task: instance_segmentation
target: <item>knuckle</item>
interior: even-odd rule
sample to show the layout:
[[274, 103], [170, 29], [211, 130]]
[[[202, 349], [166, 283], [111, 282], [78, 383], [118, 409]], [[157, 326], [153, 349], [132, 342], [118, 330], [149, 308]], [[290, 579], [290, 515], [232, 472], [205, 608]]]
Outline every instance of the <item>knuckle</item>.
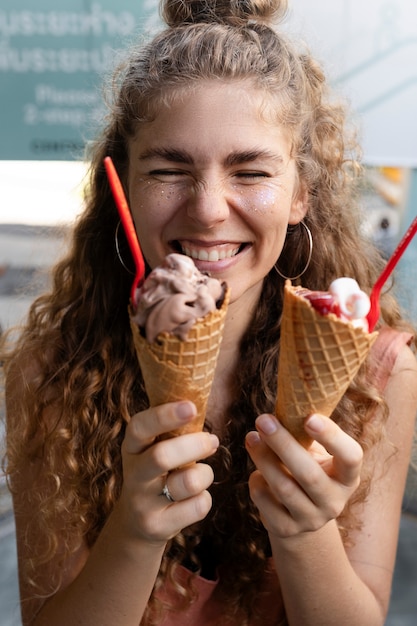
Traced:
[[210, 510], [212, 505], [212, 500], [211, 496], [208, 491], [205, 491], [200, 494], [194, 498], [194, 503], [195, 517], [197, 521], [204, 519]]
[[214, 474], [212, 468], [209, 466], [201, 463], [194, 466], [184, 473], [183, 478], [183, 483], [185, 491], [193, 495], [198, 493], [210, 486], [214, 478]]
[[158, 538], [161, 534], [161, 522], [160, 515], [152, 512], [146, 511], [137, 511], [137, 526], [140, 530], [140, 535], [150, 538]]
[[156, 520], [153, 520], [153, 517], [144, 517], [140, 516], [138, 520], [138, 524], [141, 529], [142, 534], [150, 538], [154, 533], [158, 535]]
[[125, 441], [129, 442], [133, 442], [141, 444], [148, 443], [153, 440], [157, 432], [157, 421], [155, 418], [155, 413], [154, 409], [147, 409], [147, 410], [134, 414], [126, 425]]
[[212, 453], [213, 449], [210, 434], [206, 432], [201, 432], [203, 433], [199, 433], [199, 443], [200, 451], [199, 455], [201, 459]]
[[174, 418], [174, 413], [173, 408], [171, 404], [162, 404], [152, 408], [153, 414], [153, 422], [154, 426], [158, 429], [158, 433], [163, 431], [165, 422], [172, 422]]
[[315, 490], [319, 490], [320, 485], [323, 480], [323, 468], [318, 464], [310, 465], [306, 471], [300, 470], [297, 476], [299, 482], [303, 485], [308, 485]]
[[199, 474], [195, 469], [196, 468], [192, 468], [183, 474], [183, 484], [185, 492], [193, 495], [199, 493], [201, 490], [201, 483], [200, 479]]
[[126, 427], [126, 435], [135, 439], [141, 439], [143, 436], [143, 424], [142, 413], [137, 413], [131, 418]]
[[282, 502], [286, 502], [290, 501], [293, 497], [296, 489], [296, 485], [294, 481], [289, 478], [278, 482], [272, 485], [272, 491], [279, 496], [279, 498]]
[[317, 517], [310, 519], [307, 523], [307, 519], [301, 526], [300, 531], [303, 532], [315, 532], [319, 530], [331, 519], [333, 519], [332, 517], [322, 516], [317, 516]]
[[265, 487], [265, 483], [263, 478], [259, 470], [255, 470], [255, 471], [251, 473], [248, 483], [251, 496], [253, 501], [259, 500], [264, 491]]
[[361, 467], [363, 460], [364, 453], [362, 448], [359, 443], [355, 441], [350, 455], [350, 467], [354, 468], [357, 467]]
[[211, 485], [214, 481], [214, 472], [211, 466], [210, 466], [206, 464], [200, 464], [203, 469], [204, 467], [204, 485], [205, 483], [206, 488]]
[[294, 528], [293, 524], [287, 523], [282, 523], [279, 530], [279, 536], [283, 539], [289, 539], [295, 535], [299, 533], [298, 529], [294, 529]]
[[345, 507], [346, 503], [344, 500], [334, 499], [328, 503], [326, 508], [325, 515], [325, 522], [335, 519], [339, 518], [343, 511]]
[[335, 504], [329, 508], [327, 512], [327, 517], [326, 522], [331, 520], [338, 519], [342, 513], [344, 508], [344, 504], [340, 504], [340, 505]]
[[153, 465], [158, 468], [162, 473], [169, 472], [172, 468], [172, 463], [169, 456], [166, 445], [163, 444], [166, 442], [159, 442], [152, 447], [149, 452]]
[[346, 478], [345, 485], [356, 489], [359, 485], [361, 478], [361, 470], [363, 462], [363, 449], [358, 445], [353, 446], [351, 451], [347, 457], [343, 461], [344, 466], [345, 470], [344, 471]]

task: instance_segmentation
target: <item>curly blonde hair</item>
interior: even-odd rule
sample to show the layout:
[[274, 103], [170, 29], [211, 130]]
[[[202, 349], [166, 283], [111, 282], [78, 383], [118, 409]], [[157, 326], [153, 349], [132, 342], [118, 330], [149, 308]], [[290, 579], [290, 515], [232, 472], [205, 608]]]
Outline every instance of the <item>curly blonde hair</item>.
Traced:
[[[113, 240], [118, 219], [103, 165], [104, 156], [111, 156], [123, 180], [127, 177], [129, 140], [140, 131], [141, 123], [156, 116], [160, 103], [183, 93], [202, 80], [246, 81], [254, 90], [265, 92], [266, 112], [290, 130], [299, 178], [308, 195], [308, 211], [305, 221], [313, 235], [314, 247], [310, 265], [302, 278], [305, 287], [325, 290], [333, 278], [343, 275], [355, 277], [363, 289], [369, 291], [382, 264], [379, 255], [362, 237], [355, 193], [359, 170], [356, 140], [347, 133], [345, 108], [330, 99], [323, 72], [306, 50], [297, 50], [271, 23], [285, 14], [286, 3], [278, 0], [164, 0], [161, 11], [168, 27], [145, 45], [133, 49], [114, 75], [108, 120], [99, 138], [90, 147], [90, 181], [86, 196], [86, 207], [75, 228], [70, 253], [54, 268], [52, 289], [33, 303], [23, 332], [11, 351], [3, 350], [4, 367], [11, 385], [22, 378], [27, 382], [16, 401], [20, 421], [7, 423], [7, 469], [12, 489], [17, 489], [22, 466], [41, 466], [43, 490], [37, 488], [39, 476], [33, 475], [34, 487], [27, 495], [35, 510], [29, 535], [40, 543], [26, 566], [26, 578], [33, 581], [34, 592], [46, 596], [59, 586], [59, 572], [52, 572], [50, 589], [38, 589], [36, 571], [60, 555], [63, 562], [83, 538], [93, 545], [120, 494], [122, 479], [120, 447], [129, 416], [148, 405], [130, 335], [127, 307], [131, 278], [118, 262]], [[173, 579], [177, 563], [189, 563], [200, 572], [204, 547], [208, 544], [223, 572], [219, 592], [227, 598], [224, 618], [238, 616], [242, 626], [252, 619], [269, 548], [268, 537], [248, 493], [248, 478], [253, 468], [244, 448], [244, 435], [253, 428], [256, 415], [274, 411], [283, 281], [274, 270], [265, 278], [263, 292], [248, 331], [241, 344], [232, 402], [226, 416], [227, 431], [220, 453], [212, 460], [216, 473], [212, 510], [205, 521], [181, 532], [167, 548], [154, 590]], [[382, 426], [371, 419], [382, 400], [376, 389], [370, 388], [364, 367], [336, 410], [333, 418], [367, 450], [378, 438]], [[296, 276], [305, 265], [307, 252], [300, 228], [290, 228], [279, 262], [280, 272]], [[397, 304], [388, 295], [381, 304], [385, 324], [399, 328], [402, 324]], [[154, 592], [142, 624], [156, 624], [161, 608]], [[355, 523], [353, 506], [348, 507], [339, 521], [345, 538]], [[175, 585], [184, 606], [193, 601], [193, 590]], [[355, 500], [364, 500], [370, 477], [365, 475]], [[130, 254], [124, 240], [122, 255]]]

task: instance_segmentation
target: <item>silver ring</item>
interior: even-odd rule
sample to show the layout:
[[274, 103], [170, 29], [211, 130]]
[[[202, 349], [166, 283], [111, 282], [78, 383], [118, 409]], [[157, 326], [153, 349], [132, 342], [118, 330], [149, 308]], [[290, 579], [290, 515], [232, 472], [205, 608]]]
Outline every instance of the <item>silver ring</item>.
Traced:
[[164, 486], [161, 494], [159, 495], [164, 496], [165, 496], [169, 502], [175, 502], [174, 498], [173, 498], [171, 493], [166, 482]]

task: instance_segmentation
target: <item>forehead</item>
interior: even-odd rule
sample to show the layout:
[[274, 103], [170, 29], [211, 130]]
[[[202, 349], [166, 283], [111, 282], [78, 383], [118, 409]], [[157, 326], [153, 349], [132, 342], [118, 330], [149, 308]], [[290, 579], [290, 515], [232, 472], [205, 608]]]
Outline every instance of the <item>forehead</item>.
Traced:
[[154, 95], [148, 100], [146, 108], [147, 110], [146, 121], [151, 121], [165, 109], [169, 110], [177, 105], [184, 106], [191, 100], [197, 102], [206, 101], [212, 103], [216, 101], [222, 102], [235, 96], [243, 106], [258, 110], [259, 118], [271, 124], [281, 122], [282, 96], [273, 94], [261, 88], [250, 79], [222, 80], [209, 79], [186, 82], [182, 85], [170, 86]]
[[148, 120], [138, 125], [135, 141], [143, 142], [156, 141], [156, 138], [170, 140], [193, 140], [202, 142], [207, 135], [229, 140], [233, 138], [237, 142], [244, 143], [246, 138], [251, 141], [257, 136], [261, 142], [266, 140], [292, 143], [292, 132], [281, 122], [277, 99], [266, 92], [256, 88], [248, 81], [225, 82], [221, 81], [200, 81], [194, 84], [168, 90], [157, 99], [153, 99]]

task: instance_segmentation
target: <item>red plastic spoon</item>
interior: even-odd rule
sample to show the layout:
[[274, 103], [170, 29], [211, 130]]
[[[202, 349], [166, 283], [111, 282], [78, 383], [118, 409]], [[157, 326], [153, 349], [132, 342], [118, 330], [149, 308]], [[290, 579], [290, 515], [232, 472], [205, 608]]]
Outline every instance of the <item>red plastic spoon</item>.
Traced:
[[394, 269], [412, 239], [417, 231], [417, 216], [413, 221], [388, 261], [387, 264], [375, 283], [372, 289], [370, 296], [371, 306], [367, 318], [369, 329], [369, 333], [373, 331], [379, 318], [380, 310], [379, 299], [382, 287]]
[[136, 289], [143, 281], [145, 273], [145, 264], [130, 210], [119, 178], [113, 163], [111, 157], [105, 157], [104, 162], [107, 175], [119, 214], [135, 264], [136, 270], [135, 276], [130, 291], [132, 305], [136, 306]]

